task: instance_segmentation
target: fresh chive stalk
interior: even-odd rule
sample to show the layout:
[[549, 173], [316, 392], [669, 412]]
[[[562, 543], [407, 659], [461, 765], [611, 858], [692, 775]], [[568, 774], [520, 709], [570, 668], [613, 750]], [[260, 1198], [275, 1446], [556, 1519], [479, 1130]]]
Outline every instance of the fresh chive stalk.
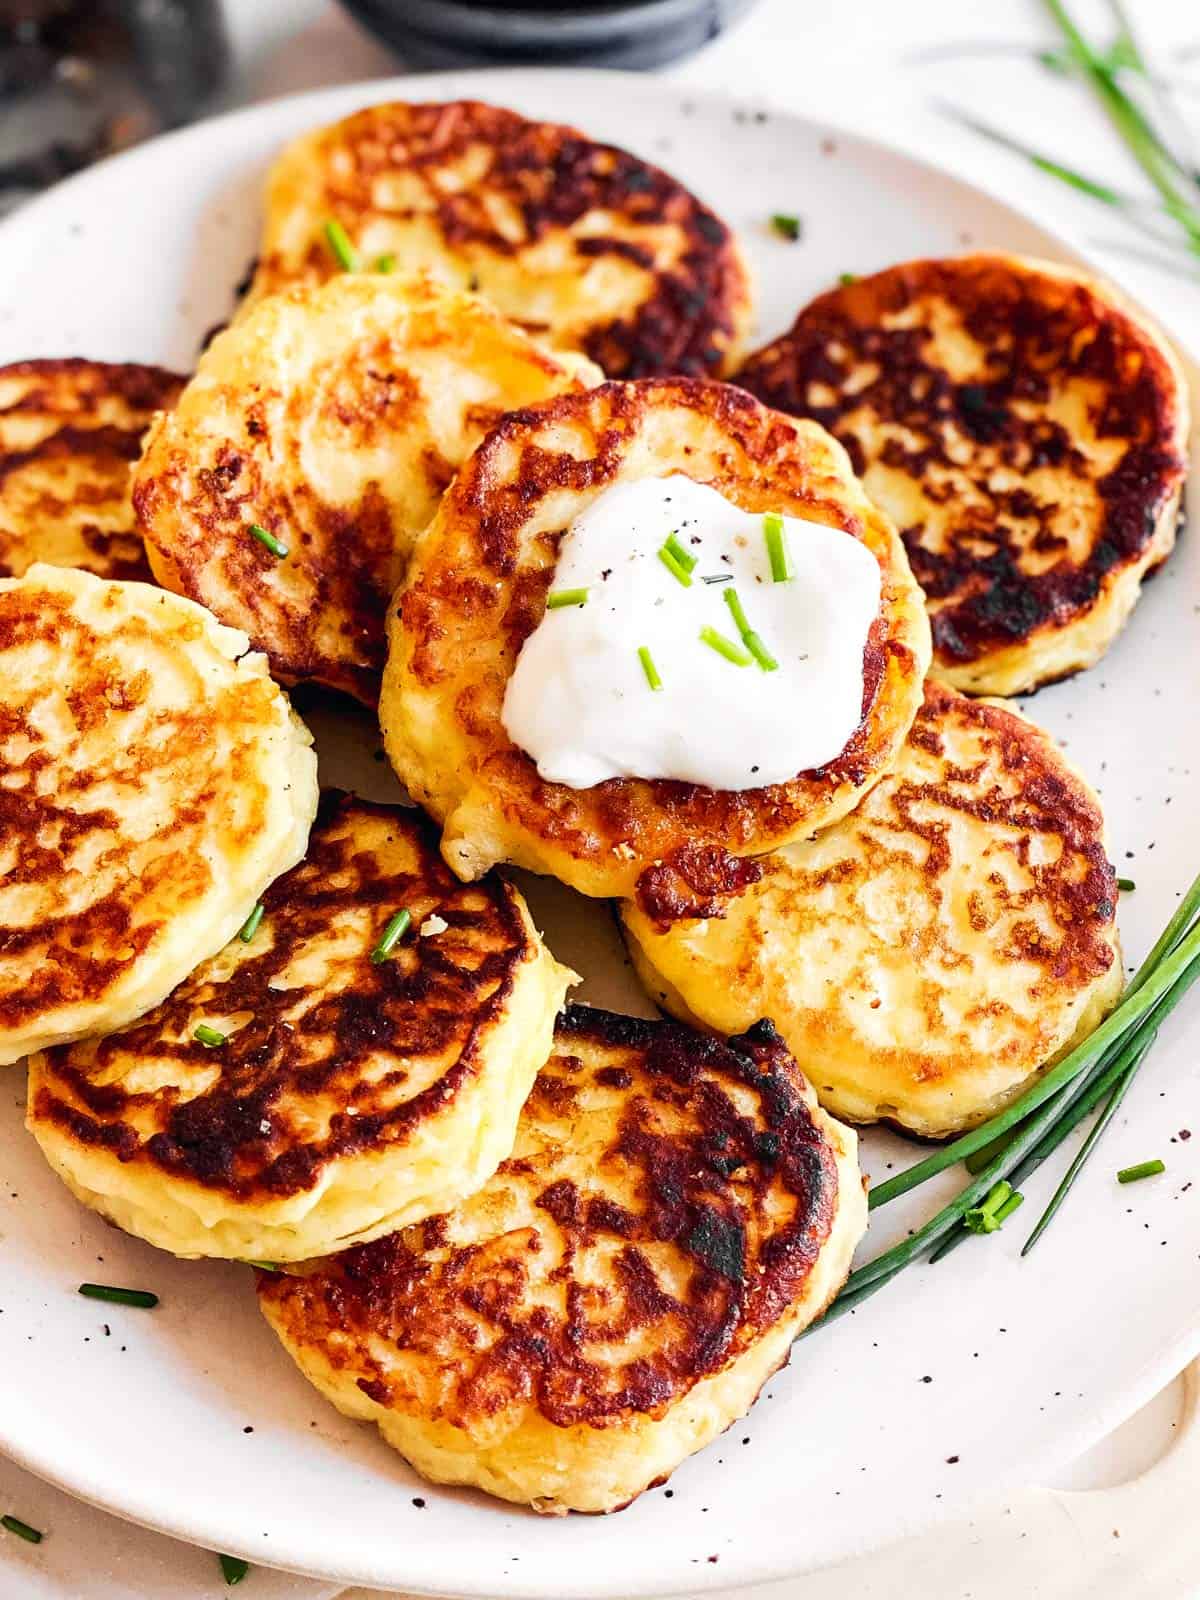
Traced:
[[[1027, 1255], [1060, 1207], [1134, 1078], [1165, 1017], [1180, 1001], [1200, 971], [1200, 957], [1195, 959], [1174, 987], [1128, 1035], [1102, 1056], [1095, 1067], [1067, 1086], [1047, 1109], [1049, 1125], [1046, 1133], [1007, 1174], [1018, 1187], [1068, 1138], [1083, 1119], [1108, 1095], [1112, 1096], [1022, 1249], [1022, 1255]], [[946, 1240], [929, 1258], [935, 1263], [967, 1239], [969, 1235], [960, 1231]], [[1003, 1136], [1006, 1143], [1012, 1142], [1013, 1132]]]
[[1136, 1182], [1149, 1177], [1159, 1175], [1165, 1171], [1165, 1163], [1160, 1159], [1154, 1158], [1117, 1171], [1117, 1182], [1123, 1185]]
[[324, 223], [323, 232], [327, 245], [341, 267], [348, 272], [358, 272], [361, 265], [359, 257], [342, 224], [335, 219], [329, 219]]
[[1136, 884], [1133, 880], [1126, 878], [1118, 877], [1116, 881], [1118, 890], [1122, 892], [1134, 892], [1136, 889]]
[[249, 1563], [243, 1559], [224, 1554], [220, 1554], [219, 1559], [219, 1564], [226, 1585], [232, 1587], [241, 1583], [249, 1573]]
[[696, 567], [698, 558], [680, 542], [676, 532], [672, 532], [666, 541], [664, 547], [684, 570], [690, 574]]
[[969, 1173], [976, 1174], [989, 1165], [1011, 1142], [1014, 1135], [1011, 1130], [1002, 1134], [965, 1158], [964, 1165]]
[[152, 1309], [159, 1304], [158, 1296], [152, 1292], [116, 1286], [103, 1285], [92, 1283], [84, 1283], [79, 1285], [77, 1293], [86, 1298], [143, 1309]]
[[766, 513], [763, 519], [763, 528], [773, 582], [785, 582], [791, 580], [794, 575], [786, 542], [783, 518], [776, 513]]
[[198, 1024], [193, 1031], [193, 1038], [210, 1049], [224, 1045], [227, 1041], [227, 1036], [223, 1033], [207, 1024]]
[[411, 924], [411, 914], [407, 908], [402, 908], [390, 918], [379, 941], [371, 952], [370, 959], [373, 964], [381, 964], [389, 959]]
[[637, 654], [647, 682], [652, 691], [658, 692], [663, 690], [663, 682], [648, 647], [644, 646], [638, 648]]
[[588, 587], [552, 591], [547, 595], [546, 608], [552, 610], [569, 607], [581, 607], [587, 603], [590, 591]]
[[965, 1213], [963, 1220], [965, 1226], [973, 1232], [982, 1233], [995, 1231], [1000, 1225], [997, 1219], [997, 1214], [1013, 1193], [1012, 1185], [1003, 1179], [996, 1183], [978, 1206], [972, 1208]]
[[[869, 1202], [872, 1208], [883, 1205], [965, 1158], [1014, 1127], [1083, 1072], [1094, 1066], [1108, 1047], [1126, 1037], [1132, 1025], [1143, 1017], [1165, 996], [1200, 951], [1200, 932], [1193, 930], [1164, 956], [1159, 949], [1171, 931], [1169, 927], [1113, 1013], [1080, 1045], [1039, 1078], [1033, 1086], [993, 1119], [947, 1144], [922, 1161], [873, 1189]], [[1200, 879], [1186, 899], [1200, 898]]]
[[686, 588], [692, 586], [693, 581], [690, 570], [678, 560], [671, 550], [669, 543], [665, 543], [657, 552], [658, 558], [680, 585]]
[[265, 908], [262, 902], [258, 902], [254, 907], [239, 931], [238, 937], [242, 942], [247, 944], [252, 941], [260, 925], [265, 912]]
[[[822, 1322], [853, 1310], [914, 1260], [935, 1246], [933, 1261], [971, 1235], [961, 1226], [964, 1216], [987, 1198], [1002, 1179], [1013, 1185], [1041, 1162], [1104, 1095], [1119, 1086], [1123, 1094], [1149, 1049], [1159, 1026], [1200, 975], [1200, 877], [1196, 879], [1134, 978], [1121, 1003], [1104, 1024], [1004, 1112], [878, 1188], [876, 1204], [885, 1202], [1007, 1134], [992, 1160], [947, 1206], [898, 1244], [854, 1271]], [[1066, 1181], [1022, 1250], [1025, 1255], [1048, 1223], [1070, 1183]], [[994, 1215], [1011, 1214], [1018, 1191], [1015, 1186]], [[1073, 1163], [1072, 1180], [1090, 1149]], [[1100, 1134], [1094, 1130], [1090, 1148]]]
[[274, 555], [280, 559], [286, 558], [289, 553], [289, 548], [272, 533], [261, 525], [252, 522], [248, 529], [249, 533]]
[[771, 216], [771, 225], [775, 232], [790, 242], [798, 242], [801, 237], [802, 225], [800, 217], [792, 214], [776, 213]]
[[1069, 52], [1095, 92], [1103, 108], [1129, 150], [1160, 194], [1165, 208], [1183, 229], [1189, 250], [1200, 255], [1200, 210], [1190, 202], [1179, 181], [1190, 177], [1165, 147], [1141, 111], [1120, 86], [1115, 71], [1091, 46], [1069, 13], [1063, 0], [1045, 0], [1048, 10], [1062, 31]]
[[374, 264], [374, 269], [377, 273], [386, 274], [394, 272], [397, 264], [397, 258], [395, 254], [390, 252], [379, 255]]
[[758, 634], [751, 628], [740, 599], [736, 589], [730, 588], [723, 591], [723, 598], [729, 609], [742, 641], [753, 658], [764, 671], [778, 670], [778, 662], [769, 652]]
[[840, 286], [849, 286], [859, 281], [859, 275], [848, 271], [844, 271], [838, 274], [838, 282]]
[[9, 1513], [0, 1517], [0, 1526], [17, 1537], [31, 1544], [40, 1544], [44, 1536], [42, 1532]]
[[707, 624], [701, 628], [699, 635], [700, 640], [732, 664], [741, 667], [750, 666], [752, 658], [748, 653], [742, 650], [731, 640], [711, 626]]

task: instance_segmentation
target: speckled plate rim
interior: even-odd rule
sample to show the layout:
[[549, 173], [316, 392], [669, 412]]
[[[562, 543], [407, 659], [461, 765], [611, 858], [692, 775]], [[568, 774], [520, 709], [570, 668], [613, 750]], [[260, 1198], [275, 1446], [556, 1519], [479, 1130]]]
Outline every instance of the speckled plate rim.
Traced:
[[[587, 1600], [620, 1600], [764, 1583], [793, 1576], [917, 1531], [1054, 1471], [1122, 1422], [1200, 1352], [1200, 1314], [1186, 1325], [1163, 1330], [1152, 1354], [1035, 1454], [967, 1492], [913, 1507], [877, 1506], [853, 1539], [815, 1561], [766, 1547], [742, 1552], [718, 1566], [697, 1565], [686, 1573], [654, 1573], [653, 1543], [638, 1542], [645, 1567], [636, 1571], [619, 1561], [613, 1571], [581, 1570], [571, 1544], [564, 1538], [560, 1573], [553, 1584], [506, 1570], [502, 1585], [505, 1595]], [[760, 102], [714, 94], [632, 73], [520, 69], [444, 72], [405, 76], [285, 97], [169, 134], [105, 163], [99, 172], [123, 175], [133, 193], [143, 172], [183, 170], [191, 149], [198, 149], [216, 129], [235, 133], [300, 105], [314, 125], [356, 107], [387, 98], [435, 98], [472, 94], [520, 106], [530, 84], [561, 90], [562, 119], [587, 124], [587, 106], [597, 92], [650, 102], [660, 113], [668, 96], [675, 103], [671, 115], [687, 104], [754, 114]], [[40, 1440], [11, 1432], [0, 1405], [0, 1448], [22, 1466], [104, 1511], [197, 1544], [263, 1561], [264, 1549], [233, 1503], [205, 1511], [111, 1484], [98, 1469], [40, 1448]], [[339, 1549], [326, 1531], [296, 1528], [289, 1547], [271, 1546], [269, 1565], [352, 1583], [402, 1587], [408, 1592], [488, 1596], [500, 1587], [495, 1572], [465, 1565], [438, 1541], [406, 1543], [402, 1553], [388, 1557]], [[774, 120], [809, 140], [819, 137], [852, 147], [868, 160], [902, 164], [914, 174], [981, 200], [1013, 226], [1041, 232], [1043, 253], [1090, 266], [1088, 255], [1061, 239], [1036, 208], [1022, 209], [957, 173], [826, 119], [809, 119], [764, 103]], [[96, 181], [96, 171], [79, 174], [21, 209], [0, 226], [0, 243], [16, 252], [46, 217], [66, 209]], [[623, 1542], [624, 1518], [605, 1524], [617, 1544]], [[891, 1313], [899, 1315], [903, 1301], [894, 1294]]]

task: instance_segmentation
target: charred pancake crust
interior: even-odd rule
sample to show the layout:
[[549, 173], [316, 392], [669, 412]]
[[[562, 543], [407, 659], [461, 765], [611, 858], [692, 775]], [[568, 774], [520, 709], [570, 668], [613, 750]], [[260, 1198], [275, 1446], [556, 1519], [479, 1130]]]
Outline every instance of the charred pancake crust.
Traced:
[[[456, 1213], [343, 1253], [302, 1278], [260, 1277], [260, 1294], [272, 1317], [305, 1342], [341, 1344], [363, 1392], [382, 1406], [405, 1405], [405, 1383], [373, 1349], [398, 1350], [417, 1369], [437, 1369], [440, 1420], [463, 1430], [482, 1429], [510, 1404], [529, 1405], [556, 1428], [607, 1428], [641, 1414], [658, 1419], [705, 1377], [723, 1371], [793, 1304], [832, 1229], [839, 1179], [828, 1141], [810, 1113], [794, 1063], [766, 1023], [725, 1044], [671, 1024], [640, 1021], [572, 1004], [560, 1019], [555, 1051], [527, 1103], [516, 1150], [488, 1186], [496, 1195], [511, 1187], [531, 1193], [532, 1226], [489, 1234], [486, 1224], [456, 1244]], [[488, 1206], [487, 1191], [464, 1208], [468, 1219]], [[593, 1115], [605, 1144], [588, 1139]]]
[[[254, 308], [213, 342], [174, 411], [151, 432], [133, 487], [138, 520], [157, 579], [250, 634], [282, 681], [316, 680], [374, 705], [384, 658], [384, 618], [410, 550], [462, 460], [505, 410], [581, 386], [576, 357], [569, 370], [474, 297], [446, 290], [426, 279], [349, 273], [313, 292], [297, 291]], [[254, 524], [274, 534], [289, 552], [282, 560], [248, 532]]]
[[149, 1009], [195, 964], [229, 939], [266, 882], [297, 860], [316, 804], [316, 764], [309, 736], [269, 677], [262, 657], [246, 655], [246, 640], [198, 608], [145, 584], [110, 582], [80, 571], [36, 563], [20, 579], [0, 579], [0, 1061], [11, 1061], [36, 1048], [116, 1027]]
[[[788, 333], [747, 359], [736, 380], [772, 407], [818, 420], [842, 440], [869, 493], [897, 519], [916, 576], [930, 603], [936, 663], [951, 672], [1048, 630], [1061, 630], [1094, 606], [1121, 569], [1169, 549], [1174, 511], [1186, 471], [1186, 401], [1172, 356], [1157, 335], [1098, 285], [1073, 272], [1015, 258], [983, 256], [905, 264], [833, 289], [805, 307]], [[897, 486], [900, 476], [910, 481], [924, 501], [914, 521], [912, 491]], [[982, 682], [977, 687], [1009, 692], [1009, 686]]]
[[[738, 870], [729, 855], [754, 855], [842, 812], [890, 760], [918, 703], [927, 639], [916, 593], [893, 528], [862, 496], [828, 436], [772, 412], [730, 385], [695, 379], [651, 379], [632, 384], [614, 383], [507, 415], [493, 429], [453, 483], [392, 608], [390, 652], [381, 713], [389, 754], [411, 791], [443, 819], [450, 805], [440, 790], [453, 788], [409, 742], [408, 719], [424, 718], [426, 699], [442, 708], [468, 753], [462, 770], [486, 790], [486, 804], [556, 857], [552, 867], [516, 852], [510, 859], [559, 874], [588, 893], [628, 892], [600, 884], [602, 875], [646, 873], [654, 895], [678, 895], [677, 879], [704, 880]], [[691, 471], [748, 509], [772, 509], [840, 526], [867, 545], [881, 565], [882, 603], [864, 653], [863, 720], [837, 759], [787, 783], [741, 792], [717, 791], [679, 782], [614, 779], [581, 791], [541, 780], [530, 757], [507, 741], [500, 719], [504, 689], [522, 645], [542, 616], [566, 520], [637, 461], [644, 472], [648, 455], [656, 471]]]
[[[441, 862], [432, 830], [409, 814], [328, 790], [323, 796], [306, 858], [263, 893], [264, 919], [250, 943], [235, 942], [181, 984], [157, 1010], [118, 1034], [45, 1053], [40, 1062], [31, 1116], [78, 1141], [244, 1201], [311, 1190], [332, 1161], [401, 1147], [415, 1127], [448, 1108], [481, 1070], [480, 1041], [509, 1000], [515, 970], [527, 956], [531, 937], [515, 889], [499, 880], [464, 887]], [[435, 937], [409, 938], [391, 960], [372, 964], [369, 955], [394, 911], [409, 908], [414, 929], [434, 914], [449, 926]], [[167, 1093], [125, 1087], [140, 1058], [179, 1087]], [[216, 1050], [194, 1039], [196, 1023], [215, 1016], [228, 1039]], [[408, 1061], [381, 1074], [366, 1070], [383, 1055]]]
[[184, 379], [157, 367], [109, 364], [69, 358], [23, 361], [0, 367], [0, 576], [20, 576], [35, 560], [79, 567], [107, 578], [149, 580], [150, 574], [130, 504], [130, 481], [146, 429], [156, 411], [173, 405]]
[[760, 860], [757, 877], [673, 918], [641, 896], [622, 910], [631, 955], [651, 997], [684, 1018], [723, 1032], [763, 1013], [771, 1015], [829, 1111], [855, 1121], [886, 1120], [933, 1137], [982, 1120], [1019, 1092], [1035, 1073], [1092, 1030], [1120, 996], [1122, 974], [1116, 926], [1117, 890], [1097, 798], [1042, 731], [1003, 704], [970, 699], [932, 678], [900, 759], [853, 813], [819, 836]]
[[[580, 349], [614, 378], [673, 373], [712, 376], [728, 370], [749, 315], [749, 286], [737, 245], [725, 223], [667, 173], [616, 147], [598, 144], [573, 128], [526, 120], [512, 111], [473, 101], [375, 106], [297, 142], [281, 159], [268, 186], [268, 226], [251, 293], [256, 298], [295, 282], [320, 282], [340, 270], [320, 232], [323, 218], [338, 217], [354, 240], [371, 239], [370, 254], [409, 243], [431, 267], [439, 256], [512, 318], [564, 348]], [[634, 282], [621, 289], [614, 316], [604, 315], [609, 282], [595, 267], [619, 262]], [[312, 221], [283, 245], [294, 206]], [[420, 230], [420, 238], [388, 240], [388, 225]], [[544, 247], [560, 240], [563, 254], [547, 267]]]

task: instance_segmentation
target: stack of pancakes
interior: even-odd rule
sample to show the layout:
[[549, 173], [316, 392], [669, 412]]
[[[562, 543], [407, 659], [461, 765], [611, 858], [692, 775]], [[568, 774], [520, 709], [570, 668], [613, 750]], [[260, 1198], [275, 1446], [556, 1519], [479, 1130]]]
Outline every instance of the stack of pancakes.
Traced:
[[[0, 1061], [29, 1060], [28, 1128], [79, 1200], [160, 1249], [254, 1263], [262, 1310], [305, 1374], [345, 1413], [368, 1420], [424, 1475], [551, 1511], [618, 1509], [741, 1415], [841, 1285], [867, 1221], [855, 1134], [835, 1116], [940, 1137], [987, 1118], [1094, 1027], [1120, 994], [1115, 885], [1097, 796], [1047, 735], [1001, 699], [1097, 661], [1173, 543], [1185, 462], [1186, 398], [1174, 355], [1142, 315], [1075, 269], [999, 255], [910, 263], [822, 294], [775, 342], [743, 360], [751, 307], [748, 271], [727, 225], [665, 172], [576, 131], [468, 102], [375, 107], [294, 143], [270, 174], [262, 251], [246, 298], [190, 377], [74, 359], [0, 370], [0, 906]], [[765, 789], [731, 792], [624, 778], [579, 791], [545, 781], [504, 732], [500, 706], [520, 648], [542, 617], [564, 529], [606, 487], [678, 471], [740, 505], [842, 528], [879, 561], [881, 603], [864, 653], [862, 722], [836, 761]], [[613, 899], [647, 994], [679, 1021], [642, 1021], [563, 1001], [576, 977], [548, 951], [504, 863], [554, 875], [586, 898]], [[312, 741], [279, 685], [318, 685], [372, 708], [413, 808], [318, 789]]]

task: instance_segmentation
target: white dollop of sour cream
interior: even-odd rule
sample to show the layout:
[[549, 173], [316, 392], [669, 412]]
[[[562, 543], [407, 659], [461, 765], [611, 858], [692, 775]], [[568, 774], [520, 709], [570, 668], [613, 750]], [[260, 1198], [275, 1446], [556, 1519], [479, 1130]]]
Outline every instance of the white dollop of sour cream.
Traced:
[[[744, 512], [709, 486], [675, 475], [616, 484], [600, 494], [569, 526], [562, 541], [550, 594], [586, 588], [586, 603], [550, 608], [524, 643], [506, 690], [501, 719], [510, 739], [533, 759], [542, 778], [580, 789], [619, 777], [678, 780], [732, 792], [782, 782], [833, 760], [845, 747], [861, 720], [864, 648], [880, 604], [881, 580], [877, 560], [863, 544], [840, 528], [783, 516], [783, 536], [793, 576], [774, 582], [762, 514]], [[724, 593], [734, 588], [747, 622], [779, 666], [736, 665], [701, 639], [702, 628], [713, 628], [743, 655], [748, 653]], [[685, 588], [664, 564], [658, 553], [671, 534], [696, 563]], [[653, 690], [639, 654], [647, 650], [663, 687]]]

